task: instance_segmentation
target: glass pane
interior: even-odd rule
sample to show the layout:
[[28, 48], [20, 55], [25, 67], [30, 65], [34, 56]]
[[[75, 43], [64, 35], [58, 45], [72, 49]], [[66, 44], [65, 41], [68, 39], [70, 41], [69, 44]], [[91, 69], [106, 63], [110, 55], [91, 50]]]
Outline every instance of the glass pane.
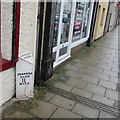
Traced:
[[11, 2], [1, 2], [1, 48], [2, 58], [3, 58], [7, 60], [11, 60], [12, 56], [12, 40], [13, 24], [13, 3]]
[[84, 20], [83, 27], [82, 38], [88, 37], [87, 36], [89, 23], [90, 21], [89, 22], [90, 18], [89, 20], [90, 14], [90, 2], [86, 2], [85, 5], [86, 3], [85, 7]]
[[59, 23], [60, 13], [61, 3], [59, 2], [55, 3], [57, 4], [56, 7], [56, 15], [55, 19], [54, 32], [54, 36], [53, 43], [53, 47], [56, 47], [57, 45], [58, 31]]
[[67, 42], [68, 42], [69, 30], [70, 26], [71, 12], [72, 6], [72, 2], [68, 1], [70, 2], [64, 2], [63, 14], [62, 18], [61, 31], [61, 37], [60, 44]]
[[54, 59], [55, 62], [56, 60], [56, 53], [58, 52], [54, 52], [52, 55]]
[[60, 49], [59, 56], [59, 57], [67, 53], [67, 47], [68, 49], [67, 45], [66, 47]]
[[81, 39], [82, 35], [81, 37], [82, 28], [84, 19], [83, 15], [84, 17], [84, 13], [85, 3], [83, 2], [77, 2], [76, 4], [76, 8], [74, 21], [73, 34], [73, 41], [71, 42], [74, 42]]

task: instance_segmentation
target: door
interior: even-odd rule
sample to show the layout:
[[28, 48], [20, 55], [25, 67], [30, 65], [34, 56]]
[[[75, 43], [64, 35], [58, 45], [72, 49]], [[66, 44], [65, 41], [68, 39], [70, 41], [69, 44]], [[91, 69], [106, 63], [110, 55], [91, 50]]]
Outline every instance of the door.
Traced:
[[69, 33], [71, 26], [70, 28], [71, 18], [72, 6], [72, 2], [69, 0], [67, 1], [69, 2], [57, 2], [56, 16], [55, 25], [55, 29], [54, 31], [55, 33], [54, 36], [55, 34], [54, 39], [54, 45], [53, 52], [55, 60], [54, 65], [54, 67], [64, 61], [69, 57], [70, 57], [70, 43], [69, 45], [70, 41]]

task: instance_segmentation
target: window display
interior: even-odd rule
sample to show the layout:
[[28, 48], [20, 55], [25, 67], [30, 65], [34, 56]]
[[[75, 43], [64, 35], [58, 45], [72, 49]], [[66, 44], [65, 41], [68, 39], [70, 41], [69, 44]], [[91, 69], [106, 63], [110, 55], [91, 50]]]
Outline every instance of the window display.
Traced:
[[76, 5], [75, 16], [74, 21], [73, 34], [73, 38], [72, 42], [74, 42], [86, 37], [87, 36], [87, 32], [88, 28], [87, 30], [89, 21], [90, 7], [90, 2], [77, 2]]
[[61, 30], [61, 39], [60, 44], [67, 42], [68, 42], [68, 38], [70, 26], [71, 12], [72, 7], [72, 3], [70, 2], [65, 2], [64, 5], [63, 13], [62, 22], [61, 27], [62, 25]]
[[76, 4], [76, 8], [74, 21], [73, 32], [73, 42], [74, 42], [81, 39], [81, 35], [82, 29], [83, 19], [84, 11], [85, 3], [83, 2], [84, 3], [80, 2], [77, 2]]
[[82, 38], [88, 37], [87, 36], [89, 23], [90, 18], [89, 20], [90, 14], [90, 2], [86, 2], [85, 7], [84, 21], [83, 26]]
[[56, 14], [55, 21], [54, 30], [54, 34], [53, 47], [56, 47], [57, 45], [58, 31], [59, 25], [60, 13], [61, 3], [59, 2], [57, 2], [56, 9]]

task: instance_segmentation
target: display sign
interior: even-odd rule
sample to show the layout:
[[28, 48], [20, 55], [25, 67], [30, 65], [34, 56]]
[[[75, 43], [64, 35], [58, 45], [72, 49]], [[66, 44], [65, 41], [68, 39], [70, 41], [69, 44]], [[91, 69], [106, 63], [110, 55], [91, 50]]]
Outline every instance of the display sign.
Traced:
[[19, 60], [17, 64], [16, 65], [16, 98], [21, 99], [26, 99], [32, 97], [33, 97], [34, 79], [33, 81], [33, 67], [32, 60], [32, 56], [31, 52], [27, 52], [29, 53], [25, 53], [19, 56]]

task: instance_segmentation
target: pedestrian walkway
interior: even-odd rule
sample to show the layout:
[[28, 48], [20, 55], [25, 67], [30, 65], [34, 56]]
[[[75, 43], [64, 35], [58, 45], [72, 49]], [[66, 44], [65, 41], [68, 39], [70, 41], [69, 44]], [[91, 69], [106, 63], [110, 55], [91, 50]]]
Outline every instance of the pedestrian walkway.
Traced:
[[118, 113], [119, 105], [118, 95], [120, 90], [120, 85], [118, 82], [118, 77], [119, 79], [118, 72], [118, 27], [112, 31], [108, 33], [103, 37], [96, 41], [91, 47], [92, 48], [87, 48], [83, 49], [57, 70], [55, 72], [53, 76], [50, 80], [45, 83], [47, 86], [49, 91], [46, 93], [45, 98], [44, 100], [37, 100], [34, 102], [38, 102], [37, 106], [32, 107], [31, 109], [25, 112], [18, 111], [14, 113], [10, 114], [5, 114], [4, 117], [7, 118], [11, 118], [9, 117], [16, 118], [14, 117], [20, 118], [22, 117], [27, 118], [83, 118], [116, 118], [117, 116], [118, 115], [114, 113]]

